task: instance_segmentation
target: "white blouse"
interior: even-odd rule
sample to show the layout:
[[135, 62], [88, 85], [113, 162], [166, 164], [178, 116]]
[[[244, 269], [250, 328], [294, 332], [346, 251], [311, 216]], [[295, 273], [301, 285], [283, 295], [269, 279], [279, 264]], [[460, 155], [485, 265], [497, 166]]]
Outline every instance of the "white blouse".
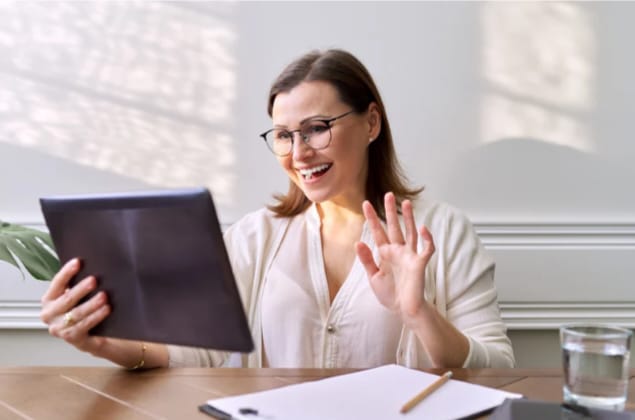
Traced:
[[[314, 205], [303, 213], [292, 218], [280, 218], [265, 209], [250, 213], [229, 228], [225, 235], [225, 241], [254, 341], [255, 350], [249, 355], [178, 346], [168, 346], [170, 366], [317, 367], [370, 367], [393, 362], [418, 369], [432, 366], [427, 353], [413, 332], [403, 326], [398, 318], [385, 309], [376, 299], [360, 262], [356, 260], [346, 280], [330, 305], [324, 268], [320, 233], [320, 222]], [[511, 344], [500, 316], [494, 282], [494, 262], [482, 245], [469, 221], [461, 212], [446, 204], [421, 201], [416, 206], [417, 226], [426, 225], [434, 238], [436, 251], [425, 270], [425, 299], [469, 339], [469, 351], [463, 367], [513, 367], [514, 360]], [[365, 225], [361, 239], [377, 252], [372, 237]]]
[[[296, 217], [290, 224], [265, 280], [262, 302], [262, 324], [264, 365], [274, 367], [372, 367], [396, 362], [396, 354], [402, 326], [400, 318], [386, 309], [376, 298], [367, 279], [365, 271], [360, 261], [356, 258], [350, 272], [331, 304], [323, 260], [319, 217], [314, 205], [306, 213], [306, 217]], [[365, 223], [361, 237], [362, 242], [373, 244], [370, 232]], [[280, 336], [280, 331], [285, 331], [284, 340]]]

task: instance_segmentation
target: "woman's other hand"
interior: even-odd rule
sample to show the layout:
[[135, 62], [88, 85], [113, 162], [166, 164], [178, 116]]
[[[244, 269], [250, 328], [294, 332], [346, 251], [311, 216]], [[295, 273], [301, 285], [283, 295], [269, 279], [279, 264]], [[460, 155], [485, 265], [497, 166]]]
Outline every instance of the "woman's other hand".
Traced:
[[[357, 254], [367, 273], [372, 288], [380, 303], [389, 309], [401, 315], [403, 323], [410, 326], [417, 323], [417, 319], [427, 310], [435, 309], [424, 300], [425, 274], [425, 269], [435, 250], [433, 238], [427, 228], [423, 225], [417, 232], [411, 201], [405, 200], [402, 204], [402, 213], [405, 229], [405, 234], [400, 224], [395, 197], [393, 193], [387, 193], [385, 197], [386, 229], [382, 224], [372, 205], [367, 201], [363, 203], [363, 211], [378, 249], [380, 260], [376, 262], [369, 247], [363, 243], [356, 243]], [[422, 251], [418, 252], [419, 234], [423, 241]]]
[[40, 317], [43, 322], [48, 325], [49, 334], [63, 339], [80, 350], [96, 354], [107, 338], [88, 335], [88, 331], [98, 324], [110, 314], [110, 308], [105, 292], [101, 291], [79, 305], [80, 300], [96, 288], [97, 282], [95, 276], [89, 276], [83, 279], [73, 287], [69, 287], [69, 281], [79, 271], [80, 261], [76, 258], [66, 263], [53, 278], [49, 287], [41, 300], [42, 306]]
[[[469, 352], [470, 345], [467, 337], [440, 314], [433, 305], [427, 302], [424, 297], [426, 267], [435, 251], [434, 241], [428, 229], [423, 225], [417, 232], [412, 205], [407, 199], [402, 202], [402, 213], [405, 229], [405, 236], [400, 224], [395, 197], [391, 192], [385, 195], [386, 223], [385, 229], [371, 204], [365, 201], [362, 207], [379, 251], [379, 261], [375, 262], [371, 251], [366, 244], [360, 243], [356, 245], [357, 254], [365, 268], [372, 288], [380, 303], [400, 315], [403, 323], [414, 332], [430, 358], [433, 366], [440, 367], [459, 367], [463, 366]], [[419, 235], [423, 241], [422, 250], [418, 251]]]

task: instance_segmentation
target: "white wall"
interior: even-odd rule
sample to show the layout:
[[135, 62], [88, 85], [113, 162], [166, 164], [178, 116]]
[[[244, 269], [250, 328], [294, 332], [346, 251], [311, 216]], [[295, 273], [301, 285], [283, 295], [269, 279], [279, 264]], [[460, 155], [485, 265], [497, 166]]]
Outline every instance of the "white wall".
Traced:
[[[632, 279], [635, 268], [635, 197], [629, 185], [634, 176], [635, 142], [630, 141], [635, 103], [635, 55], [629, 41], [634, 35], [635, 3], [324, 2], [174, 3], [130, 2], [21, 2], [0, 4], [0, 190], [0, 219], [42, 226], [36, 198], [48, 194], [197, 185], [210, 186], [225, 224], [268, 202], [272, 193], [286, 190], [286, 178], [257, 135], [271, 125], [265, 111], [268, 86], [285, 64], [311, 48], [341, 47], [350, 50], [366, 63], [384, 96], [399, 155], [413, 182], [426, 185], [426, 195], [448, 201], [468, 212], [488, 249], [498, 258], [497, 276], [502, 312], [517, 342], [529, 342], [542, 329], [555, 344], [554, 327], [570, 320], [601, 320], [635, 326]], [[16, 271], [0, 262], [0, 338], [14, 342], [15, 334], [45, 335], [37, 318], [38, 299], [44, 286], [20, 279]], [[524, 351], [520, 365], [554, 364], [553, 356]], [[0, 363], [24, 363], [18, 355], [2, 350]], [[49, 361], [57, 364], [62, 356], [55, 352]]]

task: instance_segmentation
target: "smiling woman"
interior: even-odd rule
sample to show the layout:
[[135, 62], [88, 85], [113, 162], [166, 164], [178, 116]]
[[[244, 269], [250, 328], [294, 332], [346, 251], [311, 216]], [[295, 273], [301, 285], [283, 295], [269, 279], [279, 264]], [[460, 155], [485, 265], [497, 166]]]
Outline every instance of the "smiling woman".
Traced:
[[21, 270], [24, 279], [27, 273], [36, 280], [50, 280], [59, 269], [60, 267], [59, 261], [55, 255], [52, 242], [48, 233], [18, 225], [6, 223], [0, 220], [0, 260], [6, 262], [15, 266]]
[[248, 355], [179, 346], [126, 341], [88, 335], [88, 331], [112, 313], [108, 295], [102, 292], [83, 300], [96, 286], [95, 277], [89, 275], [67, 290], [70, 279], [78, 272], [78, 264], [70, 262], [59, 271], [43, 298], [41, 317], [52, 334], [83, 350], [126, 367], [205, 366], [362, 368], [394, 363], [412, 367], [511, 367], [514, 363], [512, 348], [499, 313], [494, 278], [494, 262], [484, 248], [467, 218], [451, 206], [418, 198], [421, 189], [409, 187], [397, 161], [386, 111], [372, 77], [357, 58], [343, 50], [311, 51], [290, 64], [274, 82], [269, 95], [268, 111], [274, 127], [261, 135], [290, 181], [289, 191], [272, 206], [248, 214], [227, 229], [225, 243], [250, 326], [256, 350]]

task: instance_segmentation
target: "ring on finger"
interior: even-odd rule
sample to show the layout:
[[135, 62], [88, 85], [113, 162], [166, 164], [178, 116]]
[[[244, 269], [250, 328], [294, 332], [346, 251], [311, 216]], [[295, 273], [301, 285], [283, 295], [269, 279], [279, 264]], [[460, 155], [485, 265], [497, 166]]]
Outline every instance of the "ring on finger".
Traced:
[[72, 315], [72, 311], [69, 311], [65, 313], [63, 317], [63, 326], [66, 327], [73, 325], [75, 322], [75, 320], [73, 316]]

